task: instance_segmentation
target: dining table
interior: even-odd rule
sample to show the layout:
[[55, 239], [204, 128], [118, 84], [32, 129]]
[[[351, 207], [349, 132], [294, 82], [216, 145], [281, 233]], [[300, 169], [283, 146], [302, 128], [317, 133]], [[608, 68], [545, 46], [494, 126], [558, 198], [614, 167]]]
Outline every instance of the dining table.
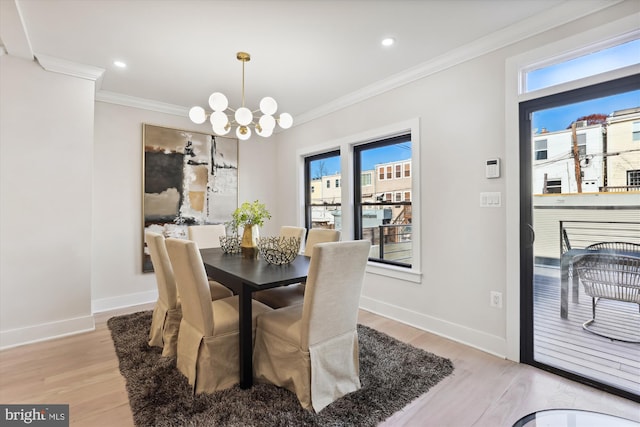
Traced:
[[253, 384], [253, 363], [252, 356], [253, 346], [252, 323], [252, 292], [303, 282], [306, 280], [309, 268], [310, 258], [300, 254], [290, 263], [279, 265], [271, 264], [260, 257], [246, 257], [241, 254], [224, 253], [220, 248], [200, 249], [203, 262], [208, 276], [230, 289], [239, 296], [239, 352], [240, 388], [244, 389], [251, 388]]

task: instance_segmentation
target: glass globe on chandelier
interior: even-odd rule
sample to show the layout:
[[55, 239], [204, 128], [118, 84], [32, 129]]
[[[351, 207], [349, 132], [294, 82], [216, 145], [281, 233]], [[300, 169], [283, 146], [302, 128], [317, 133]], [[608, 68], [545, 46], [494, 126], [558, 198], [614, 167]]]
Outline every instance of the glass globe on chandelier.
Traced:
[[[238, 52], [236, 57], [242, 64], [242, 106], [235, 110], [228, 107], [228, 100], [226, 96], [219, 92], [212, 93], [209, 98], [209, 106], [213, 111], [209, 114], [201, 106], [195, 106], [190, 109], [189, 116], [192, 121], [197, 124], [203, 124], [209, 118], [214, 133], [221, 136], [228, 134], [232, 126], [236, 126], [236, 136], [241, 140], [246, 140], [250, 138], [252, 133], [251, 127], [255, 128], [255, 133], [263, 138], [271, 136], [277, 123], [283, 129], [289, 129], [293, 123], [293, 117], [288, 113], [281, 113], [278, 119], [274, 117], [278, 107], [277, 102], [271, 97], [265, 97], [260, 101], [259, 110], [251, 110], [245, 107], [244, 68], [246, 62], [250, 61], [250, 54], [243, 52]], [[224, 110], [228, 110], [233, 113], [232, 119]], [[262, 112], [261, 117], [254, 117], [254, 113]]]

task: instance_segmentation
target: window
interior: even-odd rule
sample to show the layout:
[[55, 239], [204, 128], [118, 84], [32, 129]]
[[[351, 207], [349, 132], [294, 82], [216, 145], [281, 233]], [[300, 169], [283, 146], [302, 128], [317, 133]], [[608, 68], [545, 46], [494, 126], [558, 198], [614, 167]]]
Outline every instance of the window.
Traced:
[[592, 48], [593, 52], [572, 58], [556, 58], [553, 63], [537, 67], [533, 69], [525, 70], [524, 75], [526, 87], [524, 92], [529, 92], [559, 84], [568, 82], [640, 63], [640, 38], [602, 49]]
[[579, 155], [582, 159], [586, 154], [586, 135], [587, 134], [583, 133], [581, 134], [577, 134], [577, 143], [579, 154]]
[[340, 187], [340, 179], [335, 179], [335, 187], [338, 188]]
[[[412, 152], [412, 144], [410, 134], [354, 146], [354, 158], [355, 198], [354, 202], [355, 214], [354, 234], [356, 239], [365, 239], [372, 242], [370, 261], [411, 268], [412, 256], [412, 216], [410, 191], [405, 180], [401, 181], [381, 182], [394, 178], [401, 178], [406, 171], [410, 171]], [[363, 181], [364, 171], [373, 169], [378, 159], [390, 160], [393, 164], [379, 165], [375, 167], [378, 172], [379, 182], [374, 185], [384, 186], [374, 192], [379, 196], [374, 198], [368, 197], [363, 190]]]
[[[404, 121], [365, 130], [359, 133], [324, 142], [300, 153], [301, 184], [305, 190], [305, 200], [299, 208], [299, 214], [305, 214], [305, 227], [310, 228], [326, 227], [341, 230], [341, 240], [363, 239], [365, 235], [371, 237], [375, 234], [366, 273], [418, 284], [422, 283], [420, 235], [421, 231], [420, 217], [421, 171], [417, 165], [420, 158], [420, 119], [413, 118]], [[387, 180], [387, 166], [401, 164], [403, 173], [407, 170], [411, 178]], [[320, 177], [340, 180], [340, 188], [326, 189]], [[392, 230], [383, 235], [382, 257], [380, 251], [379, 229], [384, 225], [383, 230]], [[399, 191], [403, 194], [401, 202], [393, 202], [394, 193]], [[374, 150], [389, 144], [388, 150]], [[310, 192], [310, 185], [315, 185], [315, 194]], [[324, 167], [320, 166], [319, 161], [324, 161]], [[395, 253], [390, 252], [393, 248], [398, 249]]]
[[535, 143], [535, 160], [546, 160], [547, 158], [547, 139], [542, 139], [540, 140], [536, 140]]
[[406, 178], [411, 176], [411, 163], [404, 163], [404, 177]]
[[640, 121], [638, 121], [632, 123], [632, 140], [635, 141], [640, 141]]
[[640, 186], [640, 170], [630, 170], [628, 171], [627, 172], [627, 186]]
[[545, 194], [546, 193], [552, 193], [557, 194], [562, 193], [562, 183], [561, 179], [551, 179], [547, 181]]
[[[332, 151], [327, 153], [312, 156], [304, 158], [305, 186], [305, 225], [308, 229], [313, 228], [319, 228], [340, 229], [341, 225], [341, 196], [340, 189], [338, 185], [339, 179], [334, 177], [340, 175], [340, 151]], [[334, 179], [338, 188], [331, 188], [331, 180]], [[314, 191], [317, 185], [318, 191]], [[324, 180], [325, 185], [321, 185]]]

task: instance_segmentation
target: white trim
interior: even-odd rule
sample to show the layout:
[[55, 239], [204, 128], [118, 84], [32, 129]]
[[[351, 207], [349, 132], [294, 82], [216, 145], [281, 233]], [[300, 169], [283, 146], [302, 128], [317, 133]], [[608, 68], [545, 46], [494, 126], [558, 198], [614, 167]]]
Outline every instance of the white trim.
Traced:
[[394, 278], [409, 282], [418, 283], [422, 283], [422, 274], [419, 270], [402, 267], [375, 262], [368, 262], [366, 268], [366, 272], [371, 274]]
[[155, 302], [158, 298], [158, 294], [157, 289], [154, 290], [129, 294], [106, 298], [92, 300], [92, 312], [96, 313], [118, 309], [127, 307]]
[[88, 65], [78, 63], [42, 54], [36, 52], [35, 55], [38, 62], [46, 71], [54, 72], [93, 81], [100, 79], [105, 71], [105, 69]]
[[506, 217], [506, 330], [507, 358], [514, 361], [520, 361], [520, 216], [519, 115], [519, 102], [544, 96], [637, 73], [639, 69], [634, 66], [613, 71], [524, 94], [519, 94], [521, 87], [521, 70], [531, 65], [562, 54], [611, 39], [615, 39], [637, 29], [640, 12], [631, 15], [507, 59], [505, 65], [505, 147]]
[[14, 329], [2, 331], [0, 333], [0, 350], [3, 350], [15, 347], [72, 335], [95, 330], [95, 323], [93, 315], [90, 315], [51, 322]]
[[499, 336], [489, 334], [483, 331], [459, 325], [455, 323], [444, 321], [442, 319], [430, 316], [385, 302], [364, 296], [362, 296], [360, 302], [360, 308], [371, 312], [414, 327], [463, 344], [480, 350], [501, 358], [505, 359], [505, 353], [506, 343], [505, 339]]
[[163, 103], [158, 101], [135, 97], [107, 91], [101, 90], [96, 92], [96, 101], [110, 103], [130, 107], [153, 111], [185, 117], [188, 117], [188, 108], [173, 104]]

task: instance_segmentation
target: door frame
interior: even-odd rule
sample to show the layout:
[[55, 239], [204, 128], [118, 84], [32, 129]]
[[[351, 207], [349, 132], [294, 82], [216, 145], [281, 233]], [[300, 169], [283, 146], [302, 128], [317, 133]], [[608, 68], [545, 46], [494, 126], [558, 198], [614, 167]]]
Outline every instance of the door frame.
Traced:
[[634, 90], [640, 89], [640, 73], [616, 79], [520, 102], [518, 118], [519, 134], [519, 189], [520, 199], [519, 203], [520, 269], [520, 361], [533, 366], [576, 381], [582, 383], [590, 385], [604, 391], [637, 401], [640, 397], [627, 391], [548, 365], [538, 362], [534, 360], [534, 342], [533, 281], [534, 265], [533, 242], [535, 238], [533, 226], [532, 185], [532, 161], [531, 114], [535, 111], [588, 100]]

